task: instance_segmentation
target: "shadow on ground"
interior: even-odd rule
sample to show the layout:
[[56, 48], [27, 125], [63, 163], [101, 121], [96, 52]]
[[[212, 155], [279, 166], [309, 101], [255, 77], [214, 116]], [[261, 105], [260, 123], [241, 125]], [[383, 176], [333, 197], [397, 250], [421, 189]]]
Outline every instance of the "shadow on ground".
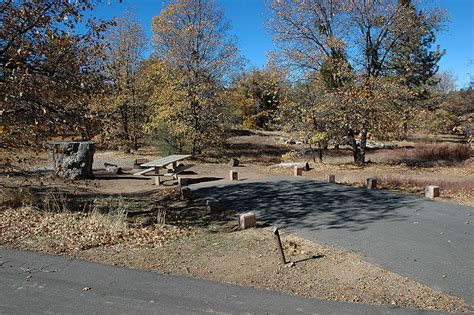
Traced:
[[404, 220], [408, 217], [400, 212], [402, 208], [407, 209], [415, 206], [416, 201], [413, 197], [385, 192], [360, 189], [342, 185], [332, 185], [321, 182], [304, 180], [267, 180], [269, 181], [245, 182], [214, 187], [193, 187], [193, 195], [199, 199], [205, 199], [209, 197], [217, 198], [226, 208], [239, 212], [254, 211], [262, 224], [276, 224], [284, 226], [300, 227], [312, 230], [327, 229], [348, 229], [354, 231], [363, 230], [367, 224], [380, 220], [386, 220], [397, 221]]

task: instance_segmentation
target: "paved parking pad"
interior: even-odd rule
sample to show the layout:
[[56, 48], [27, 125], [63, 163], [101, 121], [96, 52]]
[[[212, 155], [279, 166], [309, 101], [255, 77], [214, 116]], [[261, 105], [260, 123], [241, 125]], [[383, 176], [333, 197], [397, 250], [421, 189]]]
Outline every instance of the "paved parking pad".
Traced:
[[215, 197], [228, 208], [239, 212], [255, 211], [259, 223], [277, 225], [307, 239], [359, 252], [369, 261], [432, 287], [456, 296], [464, 297], [471, 307], [474, 303], [474, 235], [473, 230], [474, 208], [445, 202], [428, 200], [411, 195], [386, 191], [371, 190], [292, 177], [272, 177], [253, 181], [203, 183], [190, 186], [194, 198]]

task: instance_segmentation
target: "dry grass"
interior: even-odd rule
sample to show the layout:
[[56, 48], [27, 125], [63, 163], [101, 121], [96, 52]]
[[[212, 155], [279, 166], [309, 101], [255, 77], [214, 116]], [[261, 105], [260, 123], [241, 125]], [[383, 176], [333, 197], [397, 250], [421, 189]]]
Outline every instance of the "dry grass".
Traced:
[[469, 159], [471, 155], [471, 150], [468, 145], [458, 144], [443, 144], [441, 145], [425, 145], [416, 147], [412, 149], [397, 150], [392, 153], [390, 159], [392, 163], [404, 163], [411, 166], [420, 165], [424, 165], [429, 166], [434, 165], [453, 164], [462, 162]]
[[423, 194], [424, 188], [429, 185], [435, 185], [440, 186], [441, 197], [469, 203], [470, 200], [474, 200], [474, 180], [472, 179], [453, 180], [438, 178], [436, 180], [424, 178], [419, 176], [389, 175], [376, 176], [381, 188], [390, 189], [401, 190]]
[[96, 208], [89, 213], [65, 210], [60, 212], [42, 211], [29, 206], [24, 206], [19, 208], [10, 208], [1, 210], [0, 217], [0, 245], [6, 245], [21, 248], [45, 251], [57, 253], [72, 253], [96, 247], [107, 246], [125, 243], [131, 245], [144, 248], [156, 248], [175, 238], [191, 235], [196, 232], [191, 228], [179, 227], [157, 224], [147, 226], [131, 225], [127, 222], [124, 208], [112, 213], [102, 213], [100, 209]]

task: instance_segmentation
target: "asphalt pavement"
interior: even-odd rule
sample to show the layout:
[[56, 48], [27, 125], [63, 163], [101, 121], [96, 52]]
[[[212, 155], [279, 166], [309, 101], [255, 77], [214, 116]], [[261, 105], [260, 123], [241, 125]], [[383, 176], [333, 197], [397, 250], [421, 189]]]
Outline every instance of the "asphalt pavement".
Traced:
[[277, 225], [302, 237], [321, 243], [333, 245], [360, 253], [369, 261], [422, 283], [456, 296], [464, 297], [468, 304], [474, 306], [474, 208], [441, 201], [429, 200], [406, 194], [379, 190], [370, 190], [306, 179], [299, 177], [272, 177], [259, 180], [224, 181], [203, 183], [190, 186], [194, 198], [215, 197], [226, 207], [241, 212], [252, 211], [256, 213], [258, 222], [262, 224]]
[[0, 247], [0, 314], [7, 314], [182, 314], [202, 314], [207, 313], [230, 314], [389, 314], [444, 314], [438, 312], [370, 305], [345, 303], [289, 296], [271, 291], [248, 288], [235, 285], [214, 282], [104, 265], [57, 256], [5, 249]]

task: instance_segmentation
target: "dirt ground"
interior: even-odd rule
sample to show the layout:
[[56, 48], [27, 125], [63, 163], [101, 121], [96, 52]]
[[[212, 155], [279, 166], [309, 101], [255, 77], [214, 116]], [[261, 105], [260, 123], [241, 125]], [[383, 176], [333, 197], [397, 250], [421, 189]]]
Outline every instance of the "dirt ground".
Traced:
[[[50, 172], [51, 159], [46, 152], [18, 152], [15, 156], [2, 152], [0, 182], [2, 186], [0, 216], [0, 246], [4, 246], [60, 254], [110, 264], [151, 270], [275, 290], [290, 294], [333, 300], [462, 312], [469, 310], [463, 300], [438, 291], [364, 261], [357, 253], [348, 252], [314, 243], [283, 232], [282, 236], [288, 260], [294, 263], [284, 266], [279, 263], [275, 243], [269, 228], [263, 227], [242, 231], [238, 230], [235, 214], [231, 212], [215, 215], [208, 214], [204, 205], [179, 200], [176, 180], [168, 179], [160, 186], [155, 186], [153, 176], [134, 176], [131, 167], [134, 158], [157, 159], [161, 154], [154, 148], [145, 148], [131, 154], [114, 151], [98, 151], [95, 155], [95, 167], [100, 169], [104, 162], [115, 163], [124, 169], [124, 175], [111, 175], [96, 169], [94, 180], [67, 181], [56, 178]], [[338, 183], [362, 187], [367, 177], [377, 176], [379, 188], [397, 190], [422, 196], [424, 184], [437, 184], [441, 186], [441, 198], [474, 206], [474, 158], [461, 164], [420, 167], [389, 163], [393, 150], [378, 150], [369, 152], [367, 158], [374, 162], [361, 166], [350, 165], [350, 153], [343, 150], [328, 152], [323, 163], [316, 163], [308, 156], [299, 157], [299, 161], [309, 161], [312, 169], [302, 174], [306, 178], [324, 181], [328, 174], [334, 174]], [[225, 150], [214, 152], [185, 162], [195, 164], [184, 175], [194, 183], [206, 181], [227, 181], [231, 169], [237, 170], [241, 181], [276, 175], [292, 175], [292, 169], [269, 167], [281, 161], [281, 156], [292, 149], [301, 150], [301, 145], [281, 145], [282, 134], [269, 132], [249, 132], [236, 135]], [[241, 166], [232, 168], [227, 164], [231, 157], [241, 160]]]
[[[282, 231], [281, 235], [288, 264], [284, 265], [280, 262], [276, 244], [269, 227], [259, 227], [242, 231], [237, 229], [237, 222], [231, 214], [211, 219], [204, 214], [197, 214], [202, 219], [190, 221], [190, 216], [177, 221], [170, 220], [174, 225], [161, 225], [139, 220], [126, 222], [110, 217], [71, 212], [43, 212], [26, 207], [18, 209], [0, 210], [0, 246], [53, 253], [108, 264], [155, 271], [273, 290], [293, 295], [359, 303], [377, 304], [403, 307], [442, 310], [452, 312], [465, 312], [469, 310], [462, 298], [451, 296], [364, 261], [357, 253], [349, 252], [311, 242]], [[189, 212], [202, 211], [202, 205], [187, 205]]]

